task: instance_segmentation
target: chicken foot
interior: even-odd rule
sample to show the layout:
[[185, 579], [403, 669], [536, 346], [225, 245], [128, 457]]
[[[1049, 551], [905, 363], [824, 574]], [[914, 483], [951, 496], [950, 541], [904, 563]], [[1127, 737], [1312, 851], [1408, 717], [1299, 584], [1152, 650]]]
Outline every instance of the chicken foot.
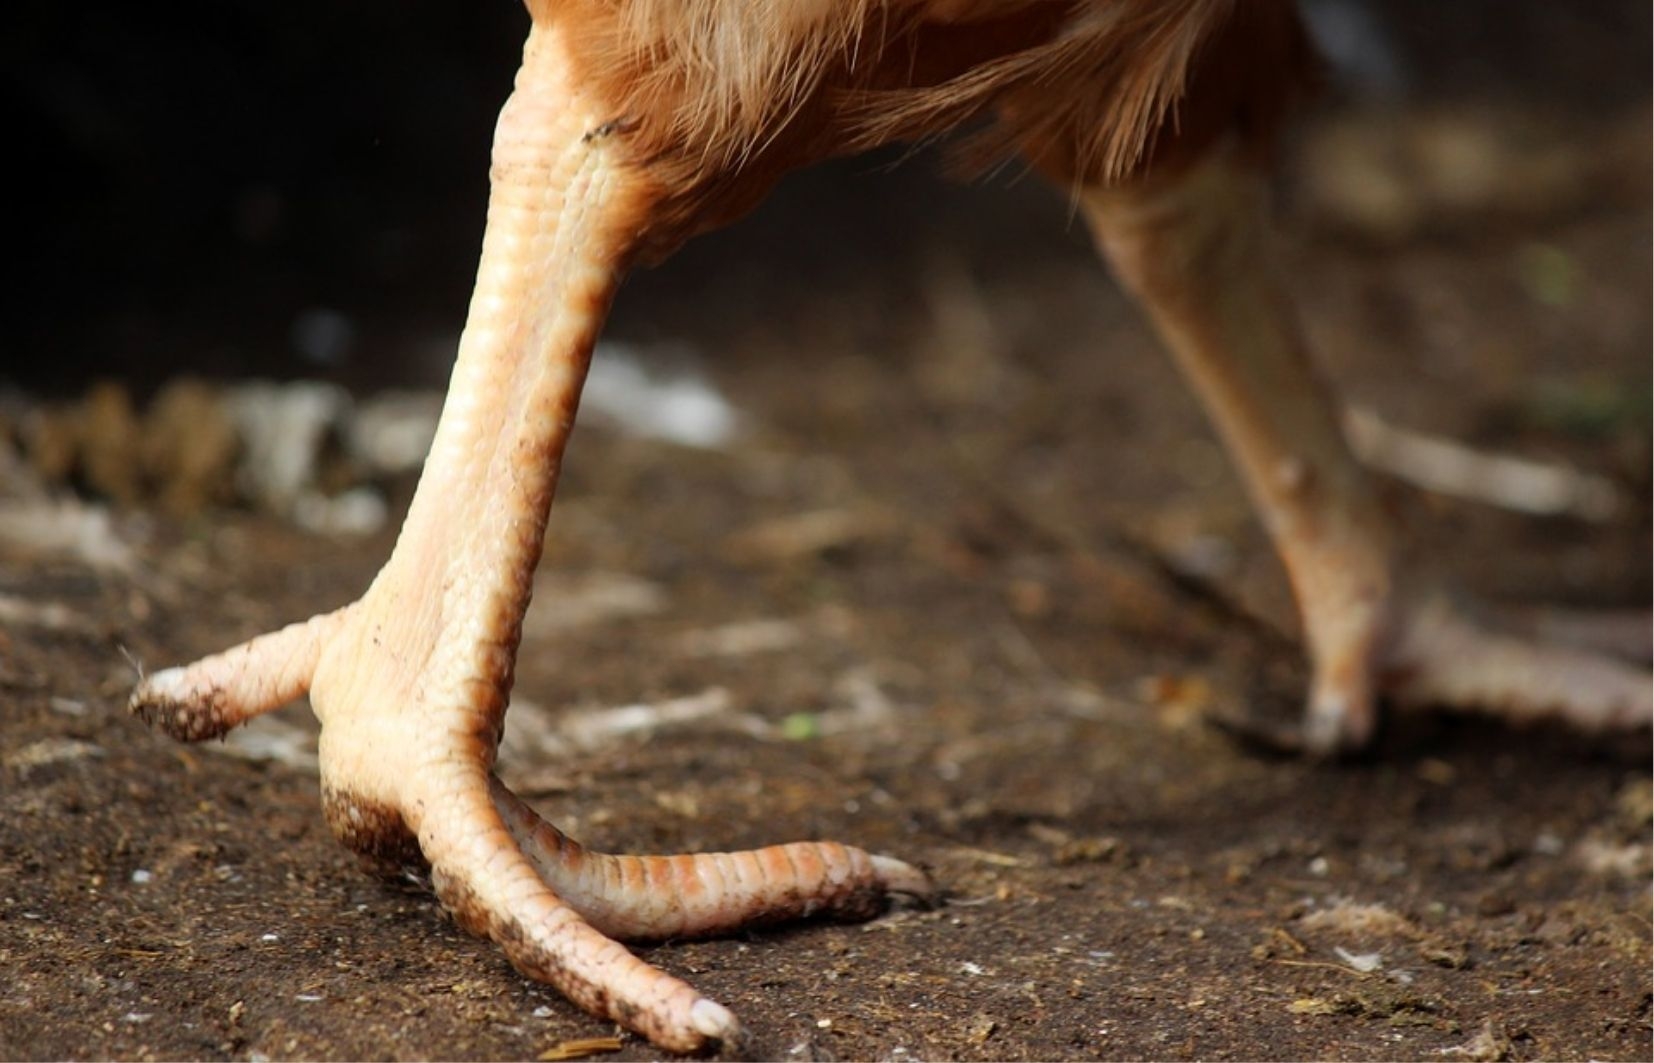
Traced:
[[190, 665], [143, 678], [130, 700], [132, 712], [183, 740], [204, 740], [308, 692], [322, 726], [319, 753], [326, 818], [339, 840], [367, 856], [429, 862], [437, 895], [462, 925], [499, 943], [519, 971], [553, 985], [586, 1010], [621, 1023], [666, 1049], [689, 1052], [738, 1039], [741, 1026], [727, 1009], [636, 957], [616, 941], [706, 934], [813, 913], [868, 918], [889, 892], [928, 894], [926, 876], [908, 865], [833, 843], [803, 843], [742, 853], [663, 857], [612, 857], [587, 852], [546, 825], [492, 775], [521, 631], [563, 451], [596, 334], [658, 192], [612, 141], [626, 130], [572, 82], [558, 36], [537, 28], [528, 39], [521, 72], [496, 129], [488, 221], [478, 278], [441, 422], [405, 524], [389, 561], [360, 601]]
[[1372, 736], [1381, 696], [1402, 704], [1476, 710], [1516, 719], [1558, 718], [1585, 730], [1633, 729], [1654, 718], [1649, 672], [1576, 643], [1589, 626], [1576, 624], [1571, 638], [1539, 632], [1523, 637], [1487, 629], [1440, 593], [1416, 582], [1397, 562], [1393, 522], [1369, 474], [1353, 455], [1337, 420], [1336, 406], [1311, 365], [1269, 249], [1265, 182], [1255, 163], [1232, 146], [1219, 145], [1189, 167], [1151, 175], [1124, 186], [1082, 190], [1080, 203], [1102, 252], [1146, 310], [1222, 436], [1286, 567], [1301, 613], [1313, 674], [1302, 742], [1320, 754], [1361, 747]]
[[[462, 924], [497, 941], [518, 969], [554, 985], [589, 1011], [621, 1022], [668, 1050], [690, 1051], [740, 1036], [731, 1012], [636, 958], [615, 940], [708, 933], [817, 911], [865, 917], [887, 892], [927, 893], [925, 877], [905, 864], [825, 842], [696, 857], [610, 857], [586, 852], [544, 823], [492, 776], [521, 630], [561, 460], [596, 334], [617, 284], [665, 201], [677, 193], [678, 231], [655, 235], [658, 252], [696, 228], [726, 219], [793, 158], [715, 186], [727, 199], [695, 217], [683, 189], [661, 188], [627, 145], [640, 118], [604, 102], [574, 76], [565, 41], [544, 27], [539, 4], [516, 87], [496, 130], [489, 221], [475, 293], [438, 432], [399, 541], [384, 568], [360, 601], [194, 664], [149, 675], [133, 694], [132, 711], [183, 739], [202, 740], [307, 692], [320, 721], [324, 815], [349, 847], [373, 857], [427, 861], [439, 896]], [[1547, 641], [1497, 638], [1410, 583], [1396, 561], [1390, 519], [1348, 448], [1304, 353], [1283, 294], [1268, 268], [1260, 179], [1249, 162], [1219, 150], [1187, 170], [1160, 171], [1081, 195], [1103, 249], [1144, 303], [1217, 422], [1284, 557], [1302, 610], [1315, 677], [1306, 731], [1312, 749], [1356, 747], [1372, 732], [1378, 696], [1565, 717], [1588, 727], [1645, 724], [1650, 713], [1647, 673]], [[808, 127], [778, 142], [809, 155]]]

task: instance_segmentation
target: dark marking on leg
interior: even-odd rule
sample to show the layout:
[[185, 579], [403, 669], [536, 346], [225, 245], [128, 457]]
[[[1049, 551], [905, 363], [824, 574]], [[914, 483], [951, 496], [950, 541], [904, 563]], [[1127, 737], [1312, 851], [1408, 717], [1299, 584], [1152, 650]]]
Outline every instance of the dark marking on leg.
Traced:
[[409, 866], [423, 866], [425, 862], [414, 835], [408, 828], [400, 812], [393, 807], [358, 797], [346, 791], [324, 786], [322, 798], [323, 814], [334, 836], [345, 846], [362, 857], [368, 865], [393, 873]]
[[623, 116], [608, 120], [585, 132], [582, 137], [582, 143], [589, 144], [599, 139], [630, 133], [640, 125], [640, 121], [635, 118]]

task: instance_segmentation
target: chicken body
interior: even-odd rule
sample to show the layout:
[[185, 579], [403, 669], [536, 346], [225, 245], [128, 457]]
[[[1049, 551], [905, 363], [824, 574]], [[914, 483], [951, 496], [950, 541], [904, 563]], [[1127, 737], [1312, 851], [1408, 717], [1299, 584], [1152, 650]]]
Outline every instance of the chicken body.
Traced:
[[638, 858], [589, 853], [555, 831], [492, 776], [522, 622], [587, 362], [611, 298], [627, 270], [749, 210], [785, 172], [830, 157], [992, 119], [965, 147], [988, 159], [1019, 152], [1076, 196], [1102, 251], [1146, 310], [1220, 430], [1287, 565], [1302, 612], [1314, 675], [1304, 739], [1317, 752], [1360, 745], [1371, 733], [1379, 696], [1532, 715], [1559, 714], [1587, 727], [1640, 726], [1650, 718], [1648, 675], [1594, 653], [1490, 636], [1405, 579], [1393, 560], [1389, 519], [1343, 439], [1334, 408], [1310, 366], [1268, 251], [1262, 174], [1272, 135], [1314, 68], [1300, 23], [1287, 0], [529, 0], [532, 25], [515, 88], [496, 129], [488, 222], [476, 287], [439, 429], [399, 541], [381, 573], [358, 602], [140, 683], [132, 710], [182, 739], [205, 739], [308, 692], [320, 721], [324, 811], [336, 835], [358, 852], [429, 863], [439, 897], [463, 924], [496, 940], [520, 970], [674, 1051], [738, 1039], [741, 1027], [726, 1009], [636, 958], [616, 941], [708, 934], [813, 911], [865, 918], [891, 893], [928, 894], [926, 876], [902, 862], [832, 843], [800, 843], [744, 853]]

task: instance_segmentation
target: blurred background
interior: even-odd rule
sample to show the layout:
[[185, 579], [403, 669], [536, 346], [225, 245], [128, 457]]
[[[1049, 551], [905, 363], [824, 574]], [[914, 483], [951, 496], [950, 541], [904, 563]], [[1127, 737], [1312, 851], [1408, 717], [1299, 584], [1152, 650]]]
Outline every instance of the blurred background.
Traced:
[[[576, 837], [627, 851], [733, 847], [834, 835], [922, 861], [967, 904], [801, 949], [809, 930], [661, 950], [799, 1058], [1648, 1058], [1648, 743], [1397, 713], [1370, 763], [1260, 760], [1205, 721], [1297, 717], [1307, 683], [1285, 578], [1217, 439], [1139, 315], [1097, 263], [1062, 194], [1010, 169], [973, 185], [948, 180], [937, 152], [893, 153], [793, 175], [754, 216], [629, 279], [592, 369], [524, 629], [500, 771]], [[454, 358], [482, 233], [490, 137], [527, 25], [519, 0], [12, 0], [0, 49], [11, 280], [0, 286], [0, 885], [0, 1058], [534, 1057], [592, 1024], [448, 926], [425, 894], [396, 894], [358, 874], [317, 814], [316, 722], [304, 710], [271, 713], [219, 743], [183, 748], [126, 717], [134, 671], [188, 660], [355, 598], [389, 554]], [[1283, 147], [1281, 257], [1314, 347], [1345, 401], [1360, 453], [1394, 480], [1407, 579], [1437, 570], [1490, 606], [1544, 602], [1646, 613], [1650, 597], [1650, 6], [1647, 0], [1306, 0], [1332, 81]], [[1315, 923], [1351, 898], [1397, 906], [1384, 974], [1342, 966], [1367, 942]]]
[[[0, 113], [8, 133], [13, 205], [6, 226], [15, 267], [0, 297], [0, 383], [52, 394], [76, 393], [98, 376], [121, 379], [141, 398], [173, 374], [326, 378], [360, 388], [444, 382], [480, 242], [492, 121], [508, 89], [527, 18], [515, 0], [356, 0], [350, 3], [189, 0], [142, 6], [108, 0], [64, 4], [25, 0], [0, 43]], [[1602, 209], [1604, 193], [1646, 200], [1646, 181], [1603, 172], [1596, 159], [1532, 157], [1605, 150], [1595, 131], [1617, 121], [1644, 126], [1649, 96], [1650, 5], [1637, 0], [1558, 4], [1537, 0], [1314, 0], [1307, 6], [1335, 73], [1322, 114], [1495, 111], [1428, 134], [1444, 141], [1467, 132], [1471, 143], [1425, 146], [1423, 158], [1404, 158], [1406, 131], [1372, 122], [1296, 171], [1323, 235], [1394, 241], [1420, 227], [1485, 227], [1493, 215]], [[977, 187], [947, 181], [933, 154], [893, 169], [896, 155], [841, 163], [788, 180], [755, 220], [694, 244], [665, 267], [637, 277], [619, 304], [613, 334], [686, 338], [713, 356], [742, 317], [788, 318], [792, 307], [873, 296], [875, 306], [910, 303], [938, 253], [960, 258], [971, 271], [1013, 270], [1029, 260], [1089, 256], [1060, 196], [1011, 172]], [[1350, 161], [1376, 169], [1348, 188]]]

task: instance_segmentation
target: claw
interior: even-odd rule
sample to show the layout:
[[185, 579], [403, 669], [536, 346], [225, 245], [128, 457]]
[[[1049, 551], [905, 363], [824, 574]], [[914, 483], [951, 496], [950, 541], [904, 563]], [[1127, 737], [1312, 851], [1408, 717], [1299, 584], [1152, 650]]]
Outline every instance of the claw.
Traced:
[[1370, 635], [1356, 645], [1343, 647], [1345, 652], [1333, 659], [1319, 661], [1304, 722], [1304, 750], [1312, 755], [1325, 756], [1363, 748], [1370, 742], [1377, 726], [1377, 707], [1373, 681], [1374, 641]]

